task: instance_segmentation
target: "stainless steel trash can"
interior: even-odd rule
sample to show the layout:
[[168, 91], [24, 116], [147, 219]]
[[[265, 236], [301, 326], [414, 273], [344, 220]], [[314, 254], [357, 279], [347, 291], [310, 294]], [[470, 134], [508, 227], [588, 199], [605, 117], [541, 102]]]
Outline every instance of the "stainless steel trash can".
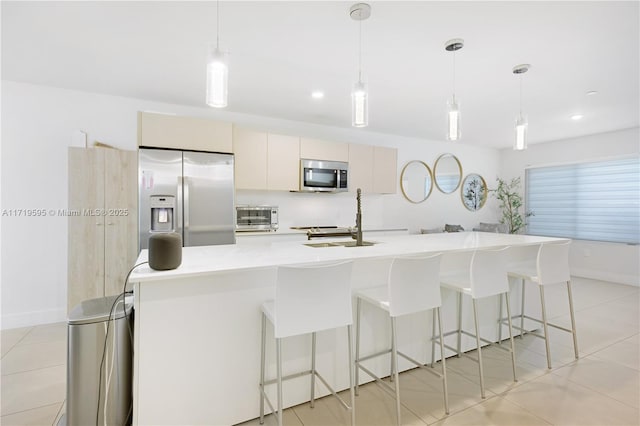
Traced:
[[[133, 308], [131, 303], [124, 303], [120, 296], [110, 317], [110, 313], [114, 302], [118, 296], [84, 300], [70, 312], [68, 320], [67, 377], [66, 426], [96, 425], [96, 418], [99, 425], [124, 425], [130, 422], [130, 411], [132, 407], [132, 354]], [[109, 326], [102, 372], [100, 368], [105, 348], [105, 336]], [[101, 389], [98, 402], [98, 383]]]

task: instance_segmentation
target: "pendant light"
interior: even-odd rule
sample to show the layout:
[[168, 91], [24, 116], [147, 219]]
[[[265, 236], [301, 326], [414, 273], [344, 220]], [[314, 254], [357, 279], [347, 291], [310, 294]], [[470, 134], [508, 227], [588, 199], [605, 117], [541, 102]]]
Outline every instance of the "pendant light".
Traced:
[[362, 21], [368, 19], [371, 13], [371, 6], [365, 3], [357, 3], [350, 7], [350, 17], [354, 20], [359, 21], [359, 45], [358, 68], [358, 80], [354, 85], [351, 95], [352, 99], [352, 126], [357, 127], [366, 127], [368, 124], [368, 96], [367, 87], [362, 78], [361, 55], [362, 57]]
[[527, 143], [526, 136], [528, 124], [526, 116], [522, 112], [522, 74], [526, 73], [530, 69], [530, 64], [523, 64], [513, 67], [513, 74], [519, 75], [520, 81], [520, 92], [519, 109], [519, 113], [516, 119], [515, 129], [516, 135], [514, 145], [514, 150], [525, 150], [527, 147]]
[[227, 106], [228, 90], [228, 68], [227, 53], [220, 50], [219, 45], [219, 0], [216, 3], [216, 45], [209, 47], [206, 72], [207, 76], [206, 101], [207, 105], [217, 108], [223, 108]]
[[447, 126], [447, 140], [451, 141], [455, 141], [459, 140], [461, 136], [460, 125], [460, 113], [459, 106], [456, 100], [455, 93], [455, 52], [464, 46], [464, 39], [453, 39], [445, 42], [445, 50], [453, 52], [453, 94], [451, 100], [447, 102], [447, 115], [448, 119]]

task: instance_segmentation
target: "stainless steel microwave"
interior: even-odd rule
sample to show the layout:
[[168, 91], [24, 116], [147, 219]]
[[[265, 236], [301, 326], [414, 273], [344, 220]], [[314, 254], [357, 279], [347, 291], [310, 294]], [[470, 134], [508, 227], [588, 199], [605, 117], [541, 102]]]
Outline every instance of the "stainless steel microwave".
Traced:
[[300, 191], [325, 192], [341, 192], [348, 191], [348, 163], [344, 162], [301, 159], [300, 172]]
[[237, 205], [236, 208], [236, 231], [276, 231], [278, 228], [278, 206], [259, 206]]

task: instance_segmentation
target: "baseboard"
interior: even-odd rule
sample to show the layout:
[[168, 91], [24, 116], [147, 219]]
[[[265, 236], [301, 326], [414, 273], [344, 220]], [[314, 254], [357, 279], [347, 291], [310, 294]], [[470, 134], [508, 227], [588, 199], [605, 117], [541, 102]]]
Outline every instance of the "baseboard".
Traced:
[[598, 280], [640, 287], [640, 277], [628, 274], [621, 274], [609, 271], [598, 270], [583, 268], [577, 268], [571, 267], [571, 275], [574, 276]]
[[66, 309], [49, 309], [51, 310], [35, 311], [3, 315], [2, 318], [1, 329], [7, 329], [32, 326], [67, 321], [67, 316]]

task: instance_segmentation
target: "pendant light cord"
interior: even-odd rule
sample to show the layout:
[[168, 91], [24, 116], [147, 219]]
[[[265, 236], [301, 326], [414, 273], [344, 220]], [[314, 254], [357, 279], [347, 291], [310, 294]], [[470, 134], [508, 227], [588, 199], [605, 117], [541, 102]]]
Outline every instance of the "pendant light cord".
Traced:
[[361, 70], [362, 46], [362, 20], [360, 20], [359, 23], [359, 60], [358, 58], [359, 64], [358, 80], [360, 84], [362, 82], [361, 75]]
[[521, 119], [522, 117], [522, 97], [523, 87], [522, 78], [522, 74], [520, 74], [520, 92], [519, 111], [519, 115]]
[[453, 100], [455, 103], [455, 99], [456, 75], [456, 52], [454, 49], [453, 54]]
[[219, 1], [220, 0], [216, 1], [216, 48], [219, 49]]

